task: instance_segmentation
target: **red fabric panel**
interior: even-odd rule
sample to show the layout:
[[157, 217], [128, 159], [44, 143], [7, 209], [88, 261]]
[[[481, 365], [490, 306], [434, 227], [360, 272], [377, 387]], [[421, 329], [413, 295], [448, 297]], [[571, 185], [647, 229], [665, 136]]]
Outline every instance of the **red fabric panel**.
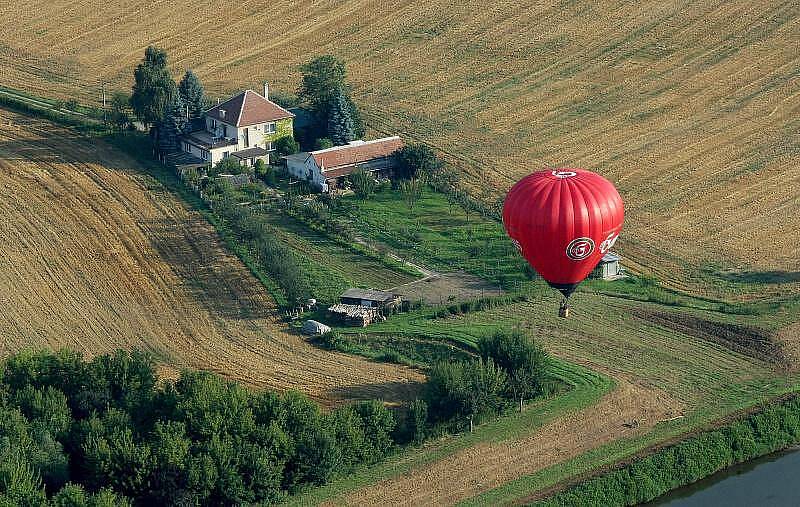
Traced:
[[531, 266], [548, 282], [559, 284], [577, 283], [586, 278], [613, 244], [621, 231], [624, 219], [624, 204], [614, 185], [598, 174], [580, 169], [565, 168], [536, 172], [520, 180], [509, 192], [506, 198], [503, 211], [503, 221], [507, 232]]

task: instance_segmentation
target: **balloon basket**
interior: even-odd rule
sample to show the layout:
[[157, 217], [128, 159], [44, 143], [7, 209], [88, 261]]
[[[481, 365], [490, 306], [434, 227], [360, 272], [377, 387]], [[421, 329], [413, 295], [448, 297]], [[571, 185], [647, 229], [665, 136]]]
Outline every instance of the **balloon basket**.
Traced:
[[564, 300], [563, 300], [559, 308], [558, 315], [562, 318], [568, 318], [570, 313], [570, 308], [568, 304], [566, 299]]

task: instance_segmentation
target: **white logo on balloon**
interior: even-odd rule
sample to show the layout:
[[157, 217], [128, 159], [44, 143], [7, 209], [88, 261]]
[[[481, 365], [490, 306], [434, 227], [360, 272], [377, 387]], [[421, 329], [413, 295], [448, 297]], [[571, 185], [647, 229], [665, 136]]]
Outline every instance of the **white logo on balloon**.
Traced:
[[604, 254], [610, 250], [614, 245], [619, 237], [619, 233], [611, 233], [600, 245], [600, 251]]
[[567, 247], [566, 254], [569, 259], [576, 261], [580, 261], [585, 259], [593, 253], [595, 248], [595, 243], [591, 238], [585, 237], [577, 238], [571, 241]]
[[552, 171], [552, 175], [558, 178], [563, 179], [577, 176], [577, 173], [573, 171]]

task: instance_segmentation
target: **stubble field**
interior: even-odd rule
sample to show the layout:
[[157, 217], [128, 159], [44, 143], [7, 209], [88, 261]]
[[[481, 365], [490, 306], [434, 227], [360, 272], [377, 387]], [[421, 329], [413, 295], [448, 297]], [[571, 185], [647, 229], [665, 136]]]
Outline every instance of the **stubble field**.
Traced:
[[630, 265], [685, 286], [697, 265], [736, 280], [746, 277], [797, 287], [800, 168], [800, 5], [793, 1], [633, 2], [464, 2], [452, 0], [384, 2], [373, 0], [305, 2], [240, 2], [235, 5], [197, 0], [176, 2], [115, 0], [110, 2], [10, 0], [0, 7], [0, 14], [9, 21], [0, 30], [0, 84], [38, 94], [98, 103], [102, 81], [110, 88], [129, 89], [132, 70], [149, 43], [167, 48], [176, 74], [194, 67], [214, 96], [268, 80], [282, 90], [294, 90], [298, 78], [297, 65], [317, 54], [333, 53], [347, 61], [357, 97], [373, 129], [422, 140], [442, 150], [467, 175], [476, 192], [493, 201], [518, 177], [547, 165], [580, 165], [598, 170], [618, 184], [629, 207], [624, 241], [619, 244]]
[[267, 292], [238, 259], [227, 252], [210, 224], [198, 213], [188, 209], [154, 179], [143, 174], [134, 161], [100, 143], [96, 144], [54, 125], [0, 110], [0, 241], [3, 250], [0, 259], [0, 354], [5, 355], [23, 348], [72, 348], [89, 355], [135, 346], [153, 353], [169, 369], [184, 367], [207, 369], [253, 386], [300, 390], [327, 404], [346, 399], [375, 398], [397, 401], [413, 396], [420, 374], [401, 366], [373, 363], [346, 355], [322, 351], [306, 343], [302, 337], [287, 333]]

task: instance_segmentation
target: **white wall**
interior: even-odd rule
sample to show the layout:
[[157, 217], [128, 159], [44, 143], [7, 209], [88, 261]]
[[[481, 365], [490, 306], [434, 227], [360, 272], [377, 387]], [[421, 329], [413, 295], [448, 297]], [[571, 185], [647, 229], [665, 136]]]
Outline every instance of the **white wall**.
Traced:
[[293, 158], [287, 159], [287, 170], [292, 177], [302, 180], [308, 180], [310, 175], [310, 182], [325, 192], [327, 189], [327, 185], [321, 172], [312, 157], [310, 155], [302, 161]]

